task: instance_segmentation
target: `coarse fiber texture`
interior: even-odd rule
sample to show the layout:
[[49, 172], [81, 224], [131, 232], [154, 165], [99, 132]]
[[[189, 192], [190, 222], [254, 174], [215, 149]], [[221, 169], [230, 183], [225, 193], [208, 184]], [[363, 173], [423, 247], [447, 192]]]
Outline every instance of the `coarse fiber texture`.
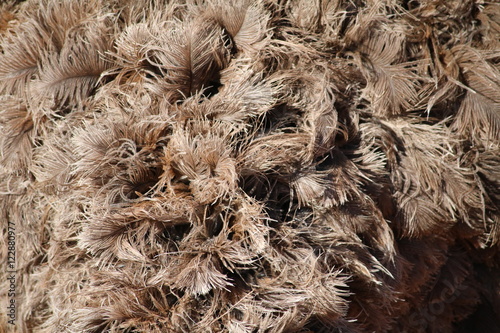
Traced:
[[[464, 0], [45, 0], [9, 1], [0, 3], [0, 258], [1, 332], [129, 332], [235, 332], [410, 332], [500, 332], [500, 4], [496, 1]], [[4, 269], [14, 253], [14, 274]], [[13, 316], [5, 316], [12, 299], [16, 306]]]

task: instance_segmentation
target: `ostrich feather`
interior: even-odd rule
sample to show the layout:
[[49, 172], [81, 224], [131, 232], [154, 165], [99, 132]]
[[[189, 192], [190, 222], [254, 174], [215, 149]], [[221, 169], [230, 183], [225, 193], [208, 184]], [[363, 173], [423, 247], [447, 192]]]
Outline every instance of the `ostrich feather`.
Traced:
[[[105, 39], [92, 37], [88, 36], [93, 39], [87, 40], [82, 36], [80, 40], [77, 36], [76, 42], [64, 44], [60, 52], [47, 55], [41, 62], [40, 67], [39, 79], [33, 86], [33, 91], [35, 95], [45, 99], [50, 103], [59, 107], [64, 105], [81, 106], [97, 86], [100, 76], [110, 65], [108, 61], [102, 57], [109, 47]], [[99, 31], [99, 26], [95, 28]]]
[[38, 27], [32, 24], [25, 24], [16, 35], [11, 36], [7, 35], [2, 37], [2, 52], [0, 55], [0, 91], [5, 94], [14, 94], [20, 97], [24, 97], [27, 93], [28, 89], [28, 85], [39, 72], [38, 65], [41, 59], [47, 52], [50, 45], [49, 41], [49, 35], [45, 31], [38, 29]]
[[190, 96], [213, 84], [218, 80], [217, 73], [226, 66], [229, 52], [224, 46], [222, 30], [214, 21], [201, 19], [187, 23], [180, 24], [168, 33], [159, 37], [147, 46], [146, 52], [146, 59], [149, 64], [158, 70], [160, 74], [157, 83], [164, 93], [173, 94], [169, 99], [173, 102]]
[[70, 34], [79, 29], [95, 17], [100, 4], [94, 0], [84, 4], [77, 1], [56, 2], [46, 1], [41, 1], [38, 8], [29, 13], [21, 13], [19, 18], [21, 23], [12, 29], [10, 33], [3, 36], [1, 60], [0, 65], [0, 76], [1, 80], [0, 91], [7, 93], [14, 93], [21, 97], [25, 97], [29, 89], [28, 84], [39, 76], [40, 68], [46, 68], [41, 62], [52, 54], [61, 51], [65, 43], [72, 38]]
[[[245, 0], [157, 0], [145, 1], [10, 0], [0, 10], [0, 257], [10, 258], [15, 237], [15, 267], [0, 271], [0, 294], [9, 300], [10, 274], [15, 274], [16, 329], [25, 332], [350, 332], [398, 332], [499, 331], [500, 179], [498, 28], [498, 4], [477, 1]], [[12, 327], [3, 310], [0, 315], [0, 330]]]
[[16, 16], [15, 3], [12, 1], [5, 1], [0, 7], [0, 34], [4, 34], [13, 23], [15, 23]]
[[[464, 76], [464, 83], [469, 89], [466, 90], [464, 98], [457, 112], [454, 126], [461, 132], [466, 133], [472, 136], [476, 133], [484, 132], [490, 138], [499, 139], [500, 127], [500, 100], [497, 87], [500, 85], [500, 72], [497, 67], [490, 63], [489, 59], [493, 59], [498, 56], [498, 52], [486, 52], [476, 51], [463, 45], [452, 50], [456, 61]], [[471, 66], [471, 62], [475, 64], [474, 69]]]
[[270, 16], [263, 10], [262, 5], [256, 2], [252, 3], [248, 1], [235, 2], [232, 6], [227, 6], [226, 2], [216, 1], [214, 6], [208, 10], [213, 11], [213, 15], [219, 23], [228, 33], [237, 49], [245, 53], [256, 52], [265, 41], [263, 41], [268, 30], [267, 25]]
[[34, 122], [26, 106], [20, 101], [13, 97], [5, 97], [1, 99], [3, 109], [0, 113], [0, 128], [4, 134], [0, 139], [0, 153], [2, 165], [8, 169], [13, 170], [18, 170], [26, 168], [30, 165], [33, 152], [32, 151], [35, 128]]
[[[418, 101], [418, 82], [417, 77], [413, 70], [417, 62], [402, 61], [405, 50], [405, 37], [401, 26], [396, 26], [392, 30], [389, 25], [372, 22], [372, 24], [364, 23], [351, 33], [362, 39], [355, 58], [363, 74], [367, 81], [367, 85], [363, 92], [364, 96], [369, 98], [376, 113], [387, 117], [407, 111], [413, 107]], [[375, 17], [367, 17], [366, 21], [375, 20]], [[367, 34], [371, 34], [371, 38], [366, 38]], [[366, 26], [366, 30], [361, 29]]]

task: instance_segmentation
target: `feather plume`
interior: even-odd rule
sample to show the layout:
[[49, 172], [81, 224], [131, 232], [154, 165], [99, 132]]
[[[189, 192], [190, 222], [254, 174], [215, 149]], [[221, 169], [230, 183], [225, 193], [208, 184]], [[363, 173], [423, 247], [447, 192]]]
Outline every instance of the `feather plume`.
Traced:
[[198, 117], [214, 118], [223, 122], [234, 124], [243, 123], [249, 119], [261, 117], [275, 106], [277, 97], [280, 90], [281, 84], [279, 79], [264, 79], [260, 72], [254, 73], [246, 60], [233, 60], [229, 66], [220, 72], [220, 79], [221, 87], [216, 95], [212, 97], [206, 104], [206, 108], [199, 108], [202, 113]]
[[231, 151], [220, 138], [210, 136], [204, 137], [199, 135], [192, 139], [181, 133], [175, 133], [169, 146], [172, 149], [171, 158], [175, 161], [171, 167], [178, 172], [180, 177], [189, 182], [189, 187], [195, 199], [203, 204], [214, 203], [218, 200], [235, 191], [237, 178], [235, 162], [231, 155]]
[[[97, 86], [101, 75], [110, 65], [107, 60], [103, 58], [103, 54], [109, 47], [108, 43], [105, 38], [91, 36], [89, 32], [88, 38], [81, 37], [81, 39], [76, 37], [74, 42], [64, 44], [60, 53], [53, 53], [48, 55], [41, 60], [40, 67], [39, 80], [33, 84], [33, 93], [49, 102], [49, 107], [54, 107], [59, 108], [66, 105], [75, 106], [82, 106], [88, 96], [89, 97]], [[98, 25], [95, 30], [99, 31]]]
[[34, 150], [33, 162], [30, 170], [39, 183], [46, 185], [45, 192], [52, 193], [59, 191], [63, 192], [69, 189], [72, 181], [71, 166], [75, 161], [74, 155], [69, 153], [72, 147], [69, 146], [67, 138], [61, 133], [59, 137], [55, 137], [50, 140], [45, 140], [45, 142]]
[[21, 25], [15, 35], [7, 35], [2, 38], [2, 52], [0, 55], [0, 92], [4, 94], [12, 94], [24, 98], [28, 90], [28, 85], [37, 75], [39, 71], [38, 64], [45, 55], [50, 47], [49, 36], [45, 31], [41, 30], [35, 25], [26, 23], [25, 25]]
[[7, 31], [9, 27], [16, 23], [16, 11], [15, 4], [13, 1], [9, 0], [7, 1], [6, 1], [0, 5], [0, 35], [2, 35]]
[[101, 188], [102, 199], [109, 203], [132, 200], [149, 192], [158, 181], [162, 171], [160, 164], [160, 158], [163, 154], [162, 149], [162, 141], [167, 130], [163, 125], [158, 127], [148, 122], [129, 127], [122, 123], [110, 123], [81, 130], [74, 138], [75, 152], [78, 156], [73, 173], [78, 175], [78, 181], [83, 184], [88, 184], [96, 188]]
[[33, 152], [32, 150], [34, 143], [35, 130], [34, 122], [30, 113], [25, 105], [20, 101], [13, 97], [4, 96], [0, 101], [2, 105], [2, 109], [0, 112], [0, 128], [3, 134], [0, 138], [0, 148], [1, 164], [9, 170], [22, 170], [26, 168], [30, 165]]
[[224, 68], [228, 62], [229, 50], [225, 48], [222, 30], [214, 21], [201, 19], [176, 26], [168, 32], [156, 38], [146, 48], [146, 61], [160, 72], [155, 83], [160, 87], [159, 94], [168, 94], [170, 102], [174, 102], [190, 96], [216, 83], [220, 70]]
[[20, 97], [24, 97], [28, 92], [28, 84], [39, 76], [40, 68], [46, 67], [40, 63], [52, 54], [61, 51], [65, 43], [72, 38], [71, 34], [80, 29], [97, 14], [97, 9], [100, 7], [97, 0], [84, 3], [75, 1], [54, 2], [43, 0], [33, 12], [20, 15], [21, 24], [15, 27], [10, 34], [3, 37], [2, 46], [3, 51], [0, 57], [0, 92], [16, 94]]
[[232, 285], [232, 284], [226, 275], [219, 272], [218, 265], [220, 264], [215, 263], [211, 257], [202, 256], [199, 255], [190, 260], [186, 260], [186, 267], [177, 275], [173, 286], [193, 295], [202, 295], [206, 294], [211, 290], [216, 288], [219, 289], [226, 289]]
[[365, 35], [362, 40], [357, 52], [355, 54], [356, 61], [367, 81], [367, 85], [363, 92], [363, 96], [370, 100], [376, 114], [388, 117], [409, 111], [418, 102], [418, 81], [413, 69], [417, 62], [400, 61], [404, 59], [405, 45], [405, 37], [401, 29], [398, 25], [391, 30], [391, 26], [378, 23], [374, 23], [366, 26], [366, 31], [355, 29], [356, 33]]
[[[498, 331], [500, 215], [498, 25], [498, 4], [468, 0], [433, 1], [159, 0], [146, 1], [11, 0], [0, 6], [0, 255], [11, 260], [13, 236], [16, 242], [15, 268], [0, 271], [0, 291], [11, 289], [11, 269], [16, 275], [16, 326], [20, 331], [49, 332], [381, 332], [466, 331], [472, 327], [488, 332]], [[2, 311], [0, 329], [10, 326]]]
[[452, 51], [456, 61], [461, 70], [464, 79], [464, 83], [468, 88], [465, 93], [465, 96], [457, 112], [454, 127], [463, 135], [473, 136], [484, 131], [487, 137], [496, 141], [500, 140], [500, 98], [498, 94], [498, 88], [500, 85], [500, 71], [488, 60], [498, 57], [500, 53], [496, 52], [481, 52], [465, 46], [457, 46]]
[[220, 24], [227, 32], [231, 38], [235, 46], [238, 50], [247, 54], [258, 51], [265, 43], [265, 37], [268, 30], [267, 24], [270, 18], [268, 14], [263, 9], [261, 4], [257, 2], [252, 3], [248, 1], [236, 1], [232, 6], [227, 6], [227, 2], [217, 1], [215, 6], [208, 9]]

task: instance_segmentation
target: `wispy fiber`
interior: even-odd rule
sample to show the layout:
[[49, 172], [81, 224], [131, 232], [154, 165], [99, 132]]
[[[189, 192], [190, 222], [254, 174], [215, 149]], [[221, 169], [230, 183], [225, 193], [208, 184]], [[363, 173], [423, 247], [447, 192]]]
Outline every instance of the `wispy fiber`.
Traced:
[[[500, 120], [499, 5], [490, 1], [310, 0], [90, 0], [31, 0], [0, 3], [0, 258], [8, 258], [9, 225], [16, 228], [16, 326], [0, 311], [0, 332], [84, 333], [125, 332], [233, 333], [328, 332], [500, 332]], [[0, 271], [1, 306], [4, 310], [10, 286], [8, 269]]]

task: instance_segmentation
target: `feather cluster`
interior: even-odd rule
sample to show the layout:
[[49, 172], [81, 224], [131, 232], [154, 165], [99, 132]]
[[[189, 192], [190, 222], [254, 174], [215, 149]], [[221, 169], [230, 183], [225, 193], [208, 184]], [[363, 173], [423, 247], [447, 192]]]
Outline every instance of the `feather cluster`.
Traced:
[[[8, 226], [16, 226], [16, 325], [11, 325], [1, 309], [0, 331], [39, 332], [460, 332], [500, 331], [500, 4], [486, 1], [311, 0], [186, 0], [172, 1], [90, 0], [30, 0], [0, 4], [0, 182], [1, 258], [7, 258]], [[7, 270], [1, 270], [0, 295], [7, 300]]]

